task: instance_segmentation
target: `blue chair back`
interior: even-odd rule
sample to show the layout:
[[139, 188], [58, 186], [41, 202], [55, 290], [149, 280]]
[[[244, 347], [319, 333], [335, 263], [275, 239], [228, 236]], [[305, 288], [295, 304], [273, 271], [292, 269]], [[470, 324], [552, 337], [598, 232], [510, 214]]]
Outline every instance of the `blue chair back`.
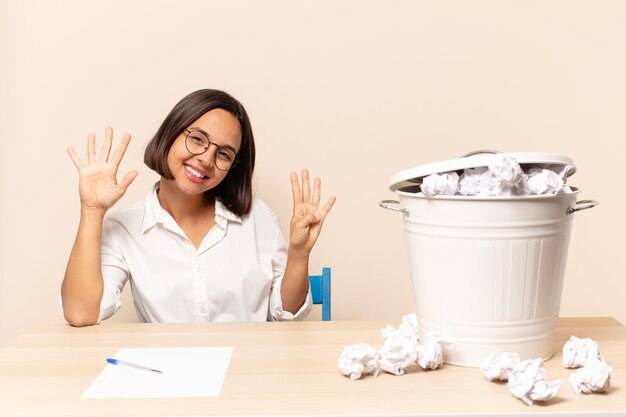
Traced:
[[309, 276], [313, 304], [322, 304], [322, 321], [331, 321], [331, 268], [327, 267], [323, 267], [321, 275], [313, 275]]

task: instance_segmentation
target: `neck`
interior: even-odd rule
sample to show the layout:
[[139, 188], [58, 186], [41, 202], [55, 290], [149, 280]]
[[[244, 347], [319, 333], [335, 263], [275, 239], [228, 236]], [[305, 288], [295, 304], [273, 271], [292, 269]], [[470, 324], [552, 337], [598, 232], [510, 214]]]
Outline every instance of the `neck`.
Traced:
[[196, 195], [189, 195], [182, 192], [175, 186], [173, 181], [162, 179], [160, 181], [160, 186], [157, 194], [160, 205], [178, 222], [183, 219], [206, 215], [205, 214], [209, 211], [213, 210], [215, 201], [213, 197], [207, 197], [204, 193]]

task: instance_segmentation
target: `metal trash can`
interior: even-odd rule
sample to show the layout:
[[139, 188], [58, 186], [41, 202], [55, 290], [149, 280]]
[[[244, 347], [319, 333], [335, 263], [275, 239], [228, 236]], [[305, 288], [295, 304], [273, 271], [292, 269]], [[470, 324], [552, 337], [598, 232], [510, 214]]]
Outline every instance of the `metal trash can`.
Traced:
[[[554, 335], [558, 318], [571, 229], [574, 212], [595, 206], [595, 201], [576, 201], [580, 191], [573, 187], [568, 194], [496, 197], [440, 196], [428, 197], [419, 194], [421, 179], [427, 175], [489, 165], [492, 155], [480, 155], [415, 167], [395, 174], [390, 180], [390, 189], [396, 192], [399, 200], [384, 200], [379, 203], [384, 208], [402, 212], [419, 327], [422, 336], [427, 330], [435, 330], [455, 345], [444, 347], [444, 361], [451, 364], [476, 367], [496, 348], [516, 352], [524, 359], [540, 357], [546, 359], [552, 356]], [[574, 165], [570, 158], [554, 154], [519, 153], [511, 155], [523, 166]]]

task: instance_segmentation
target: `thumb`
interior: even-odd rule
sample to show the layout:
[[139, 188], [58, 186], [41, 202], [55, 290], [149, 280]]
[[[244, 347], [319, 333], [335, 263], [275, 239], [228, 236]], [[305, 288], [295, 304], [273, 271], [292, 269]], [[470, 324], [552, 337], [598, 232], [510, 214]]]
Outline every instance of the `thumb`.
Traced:
[[138, 171], [129, 171], [124, 177], [120, 183], [119, 186], [122, 190], [125, 193], [127, 189], [133, 181], [138, 175]]
[[304, 228], [308, 227], [313, 224], [319, 222], [319, 217], [313, 213], [308, 213], [308, 214], [298, 221], [296, 223], [299, 228]]

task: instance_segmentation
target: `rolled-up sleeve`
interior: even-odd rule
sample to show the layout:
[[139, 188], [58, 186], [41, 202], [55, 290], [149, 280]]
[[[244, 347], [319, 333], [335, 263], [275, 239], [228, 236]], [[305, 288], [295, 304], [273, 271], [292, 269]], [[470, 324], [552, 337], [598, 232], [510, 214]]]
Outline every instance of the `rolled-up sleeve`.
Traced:
[[270, 294], [268, 321], [280, 321], [303, 320], [309, 314], [312, 309], [312, 298], [310, 284], [304, 303], [295, 314], [284, 310], [280, 290], [286, 267], [287, 259], [287, 245], [279, 229], [275, 239], [272, 259], [273, 279]]
[[102, 273], [104, 282], [103, 293], [100, 305], [100, 311], [98, 323], [109, 318], [122, 307], [121, 294], [126, 282], [130, 279], [130, 274], [120, 246], [118, 241], [120, 234], [124, 232], [123, 227], [117, 222], [109, 219], [105, 219], [103, 227], [101, 256], [102, 268]]
[[307, 294], [304, 304], [300, 308], [295, 314], [288, 311], [283, 310], [282, 301], [280, 294], [280, 285], [279, 285], [272, 288], [272, 293], [270, 297], [270, 306], [271, 312], [270, 321], [285, 321], [296, 320], [294, 321], [302, 320], [309, 314], [312, 309], [312, 302], [310, 288]]

